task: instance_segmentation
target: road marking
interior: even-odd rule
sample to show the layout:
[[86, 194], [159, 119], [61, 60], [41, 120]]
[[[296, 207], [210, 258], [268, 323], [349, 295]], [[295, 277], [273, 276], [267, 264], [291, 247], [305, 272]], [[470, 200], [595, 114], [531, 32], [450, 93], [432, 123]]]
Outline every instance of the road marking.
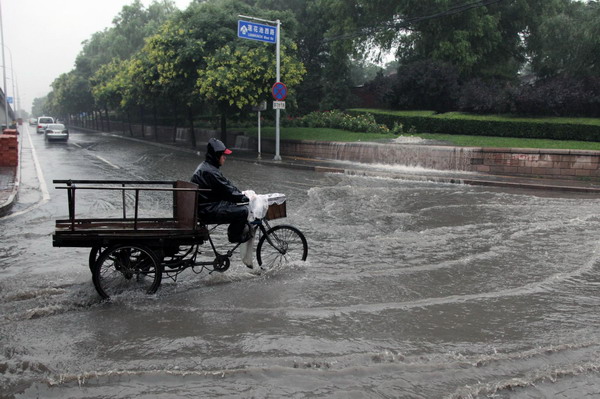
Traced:
[[26, 126], [26, 130], [31, 149], [32, 156], [34, 163], [38, 180], [40, 184], [40, 189], [42, 192], [42, 198], [44, 202], [48, 201], [50, 198], [50, 196], [40, 164], [38, 160], [35, 148], [32, 141], [28, 126]]
[[121, 169], [120, 167], [101, 157], [97, 155], [93, 154], [91, 154], [91, 155], [104, 162], [110, 166], [116, 169]]
[[[92, 153], [88, 150], [86, 148], [86, 150], [88, 153], [90, 155], [107, 164], [112, 167], [116, 169], [121, 169], [120, 167], [114, 164], [102, 157]], [[76, 143], [73, 143], [73, 145], [83, 149], [84, 148], [80, 145]]]

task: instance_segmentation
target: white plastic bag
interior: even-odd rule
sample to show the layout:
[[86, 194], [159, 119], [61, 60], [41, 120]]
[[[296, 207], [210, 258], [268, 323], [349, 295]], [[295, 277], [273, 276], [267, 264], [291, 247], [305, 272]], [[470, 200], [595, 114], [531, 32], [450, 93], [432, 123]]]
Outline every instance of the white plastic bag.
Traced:
[[260, 195], [256, 194], [253, 190], [247, 190], [242, 192], [250, 200], [249, 204], [248, 221], [254, 221], [255, 219], [259, 219], [264, 218], [267, 212], [269, 203], [267, 195]]
[[[262, 195], [257, 194], [252, 190], [246, 190], [242, 192], [249, 200], [249, 204], [248, 221], [251, 222], [257, 219], [261, 219], [265, 217], [267, 213], [270, 204], [281, 204], [287, 200], [284, 194], [274, 193]], [[257, 228], [256, 226], [251, 226], [252, 234], [250, 239], [240, 245], [240, 251], [243, 263], [248, 267], [253, 268], [254, 247], [254, 240]]]

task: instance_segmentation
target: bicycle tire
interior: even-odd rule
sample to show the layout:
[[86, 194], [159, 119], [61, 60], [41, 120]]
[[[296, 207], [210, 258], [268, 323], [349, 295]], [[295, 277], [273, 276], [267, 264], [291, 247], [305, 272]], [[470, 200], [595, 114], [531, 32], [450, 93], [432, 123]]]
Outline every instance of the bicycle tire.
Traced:
[[[284, 266], [292, 262], [299, 261], [305, 261], [308, 254], [308, 246], [306, 238], [300, 230], [295, 227], [288, 225], [279, 225], [271, 228], [260, 238], [257, 247], [256, 253], [258, 265], [264, 268], [270, 268], [278, 266]], [[277, 248], [270, 243], [267, 237], [269, 237], [271, 241]]]
[[162, 277], [162, 265], [156, 254], [149, 248], [143, 245], [125, 244], [118, 244], [108, 248], [101, 253], [94, 265], [92, 276], [93, 283], [100, 296], [105, 299], [129, 291], [141, 291], [147, 294], [154, 294], [160, 285]]
[[103, 248], [99, 246], [93, 246], [90, 251], [89, 257], [88, 259], [88, 263], [90, 271], [93, 273], [94, 267], [95, 264], [98, 259], [99, 254], [103, 251]]

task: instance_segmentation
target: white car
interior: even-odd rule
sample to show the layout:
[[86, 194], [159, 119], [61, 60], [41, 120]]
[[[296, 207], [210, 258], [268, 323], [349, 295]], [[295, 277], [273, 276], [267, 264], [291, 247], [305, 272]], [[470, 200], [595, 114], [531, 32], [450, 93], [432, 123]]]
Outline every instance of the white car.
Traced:
[[52, 124], [55, 122], [53, 118], [52, 117], [40, 116], [37, 121], [37, 133], [43, 133], [45, 132], [45, 128], [47, 124]]
[[52, 123], [47, 125], [46, 126], [44, 132], [46, 140], [60, 140], [67, 141], [69, 137], [69, 133], [67, 129], [64, 124], [58, 124]]

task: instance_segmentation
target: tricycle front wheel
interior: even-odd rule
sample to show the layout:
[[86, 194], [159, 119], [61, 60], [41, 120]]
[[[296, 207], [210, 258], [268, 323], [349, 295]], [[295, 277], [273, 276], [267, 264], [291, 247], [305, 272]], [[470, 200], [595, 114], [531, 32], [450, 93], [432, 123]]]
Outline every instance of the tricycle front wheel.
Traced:
[[119, 244], [107, 248], [100, 254], [93, 267], [92, 277], [95, 288], [102, 298], [106, 299], [129, 291], [134, 292], [139, 291], [149, 294], [154, 294], [160, 285], [162, 277], [162, 266], [154, 251], [143, 245]]
[[268, 230], [260, 239], [257, 246], [257, 261], [259, 265], [267, 269], [277, 266], [283, 266], [289, 263], [297, 261], [305, 261], [308, 253], [308, 247], [306, 239], [302, 232], [293, 226], [287, 225], [278, 225]]

